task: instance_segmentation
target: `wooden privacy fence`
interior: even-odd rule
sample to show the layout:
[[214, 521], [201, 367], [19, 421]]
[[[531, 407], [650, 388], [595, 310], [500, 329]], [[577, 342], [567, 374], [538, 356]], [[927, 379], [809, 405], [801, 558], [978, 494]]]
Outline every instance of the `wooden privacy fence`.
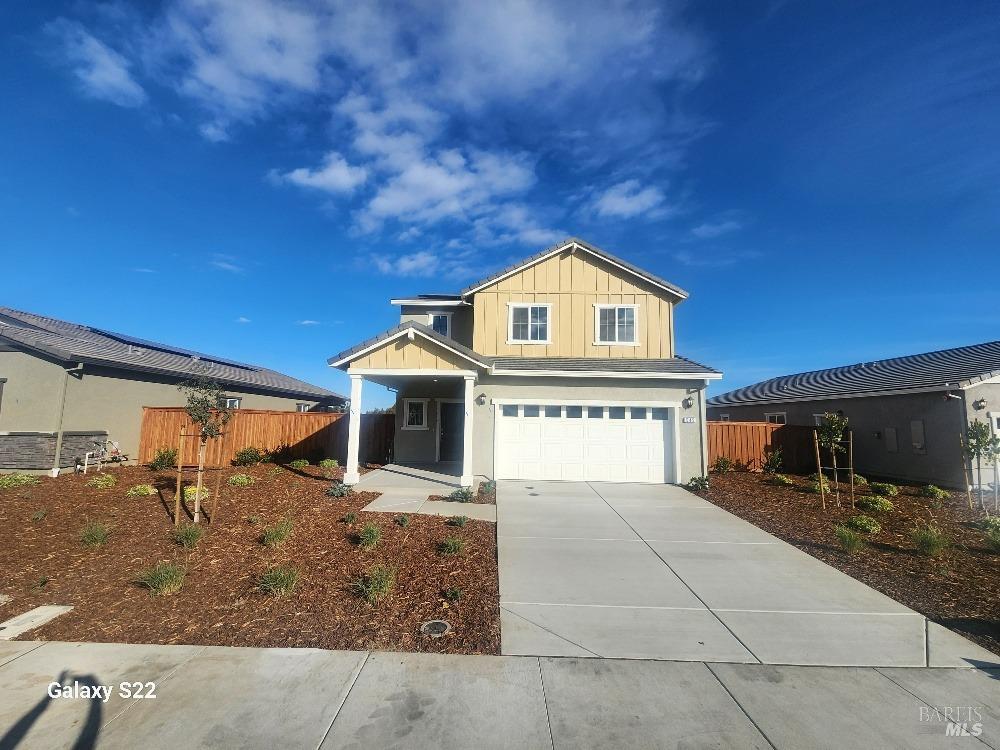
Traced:
[[792, 473], [809, 473], [815, 471], [815, 460], [812, 439], [813, 428], [799, 425], [780, 425], [763, 422], [738, 422], [708, 421], [709, 466], [718, 458], [726, 457], [737, 463], [745, 463], [751, 470], [760, 471], [766, 452], [780, 447], [783, 457], [783, 470]]
[[[210, 440], [207, 447], [206, 466], [229, 465], [238, 450], [252, 446], [268, 452], [287, 445], [290, 458], [305, 458], [312, 461], [325, 457], [337, 458], [342, 463], [346, 462], [349, 418], [347, 414], [330, 412], [301, 412], [237, 409], [225, 429], [225, 438]], [[182, 407], [143, 407], [139, 449], [139, 462], [148, 463], [159, 448], [178, 448], [181, 429], [191, 435], [198, 431]], [[392, 456], [395, 417], [391, 414], [365, 414], [361, 418], [360, 455], [361, 462], [387, 462]], [[184, 455], [179, 458], [182, 465], [197, 465], [198, 439], [185, 438]]]

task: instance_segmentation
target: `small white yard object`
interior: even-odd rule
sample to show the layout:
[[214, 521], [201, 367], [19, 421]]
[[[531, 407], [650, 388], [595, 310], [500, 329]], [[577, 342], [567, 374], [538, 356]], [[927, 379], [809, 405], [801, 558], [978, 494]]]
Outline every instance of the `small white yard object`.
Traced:
[[98, 471], [103, 471], [103, 463], [123, 464], [130, 460], [128, 455], [122, 452], [117, 441], [108, 440], [103, 442], [99, 441], [93, 441], [94, 450], [85, 453], [81, 467], [78, 459], [77, 470], [86, 475], [91, 466], [96, 466]]

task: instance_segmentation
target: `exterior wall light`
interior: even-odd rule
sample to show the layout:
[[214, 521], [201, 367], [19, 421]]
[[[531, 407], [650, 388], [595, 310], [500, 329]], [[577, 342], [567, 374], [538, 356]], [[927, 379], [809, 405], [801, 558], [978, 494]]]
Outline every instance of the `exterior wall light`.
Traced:
[[691, 408], [694, 402], [693, 398], [687, 395], [682, 401], [682, 405], [686, 408]]
[[985, 398], [981, 398], [973, 402], [973, 407], [977, 410], [981, 410], [986, 408], [987, 402]]
[[475, 401], [479, 406], [483, 406], [487, 400], [487, 396], [482, 393], [476, 397]]

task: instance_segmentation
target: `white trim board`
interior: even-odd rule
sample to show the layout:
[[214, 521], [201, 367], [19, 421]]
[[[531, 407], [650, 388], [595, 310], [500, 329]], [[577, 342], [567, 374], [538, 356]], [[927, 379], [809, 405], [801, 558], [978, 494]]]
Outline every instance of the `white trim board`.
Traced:
[[463, 300], [431, 300], [398, 298], [400, 299], [390, 299], [390, 304], [395, 305], [403, 305], [425, 307], [447, 307], [470, 306], [470, 303]]
[[328, 364], [332, 367], [337, 367], [358, 358], [403, 336], [413, 337], [418, 335], [430, 342], [447, 350], [475, 364], [479, 367], [486, 367], [487, 365], [429, 336], [425, 333], [411, 326], [402, 329], [391, 336], [376, 342], [362, 350], [349, 354], [334, 362]]
[[537, 399], [529, 397], [521, 397], [519, 398], [497, 398], [491, 399], [492, 404], [496, 406], [510, 405], [567, 406], [597, 406], [620, 407], [667, 408], [678, 409], [682, 404], [678, 401], [644, 401], [640, 399], [621, 400], [597, 399]]
[[531, 377], [544, 377], [613, 378], [636, 379], [672, 379], [697, 381], [702, 380], [717, 380], [723, 377], [721, 373], [700, 373], [694, 374], [662, 372], [624, 372], [602, 371], [571, 371], [549, 370], [510, 370], [498, 369], [494, 367], [489, 370], [491, 375]]
[[387, 369], [365, 368], [355, 368], [348, 370], [348, 375], [367, 376], [406, 376], [411, 377], [418, 376], [435, 377], [469, 377], [476, 378], [478, 374], [474, 371], [466, 370], [409, 369]]

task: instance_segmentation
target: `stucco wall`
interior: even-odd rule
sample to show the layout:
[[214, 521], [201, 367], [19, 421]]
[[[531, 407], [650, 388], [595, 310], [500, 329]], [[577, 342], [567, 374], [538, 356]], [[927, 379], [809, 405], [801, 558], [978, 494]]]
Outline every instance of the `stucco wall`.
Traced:
[[13, 351], [0, 351], [0, 378], [6, 378], [0, 403], [0, 431], [6, 432], [29, 431], [55, 431], [58, 425], [58, 399], [64, 371], [60, 365], [25, 353]]
[[429, 326], [428, 317], [429, 313], [452, 313], [452, 338], [470, 349], [472, 345], [473, 310], [471, 306], [450, 306], [437, 308], [411, 305], [403, 305], [401, 309], [400, 322], [417, 322]]

